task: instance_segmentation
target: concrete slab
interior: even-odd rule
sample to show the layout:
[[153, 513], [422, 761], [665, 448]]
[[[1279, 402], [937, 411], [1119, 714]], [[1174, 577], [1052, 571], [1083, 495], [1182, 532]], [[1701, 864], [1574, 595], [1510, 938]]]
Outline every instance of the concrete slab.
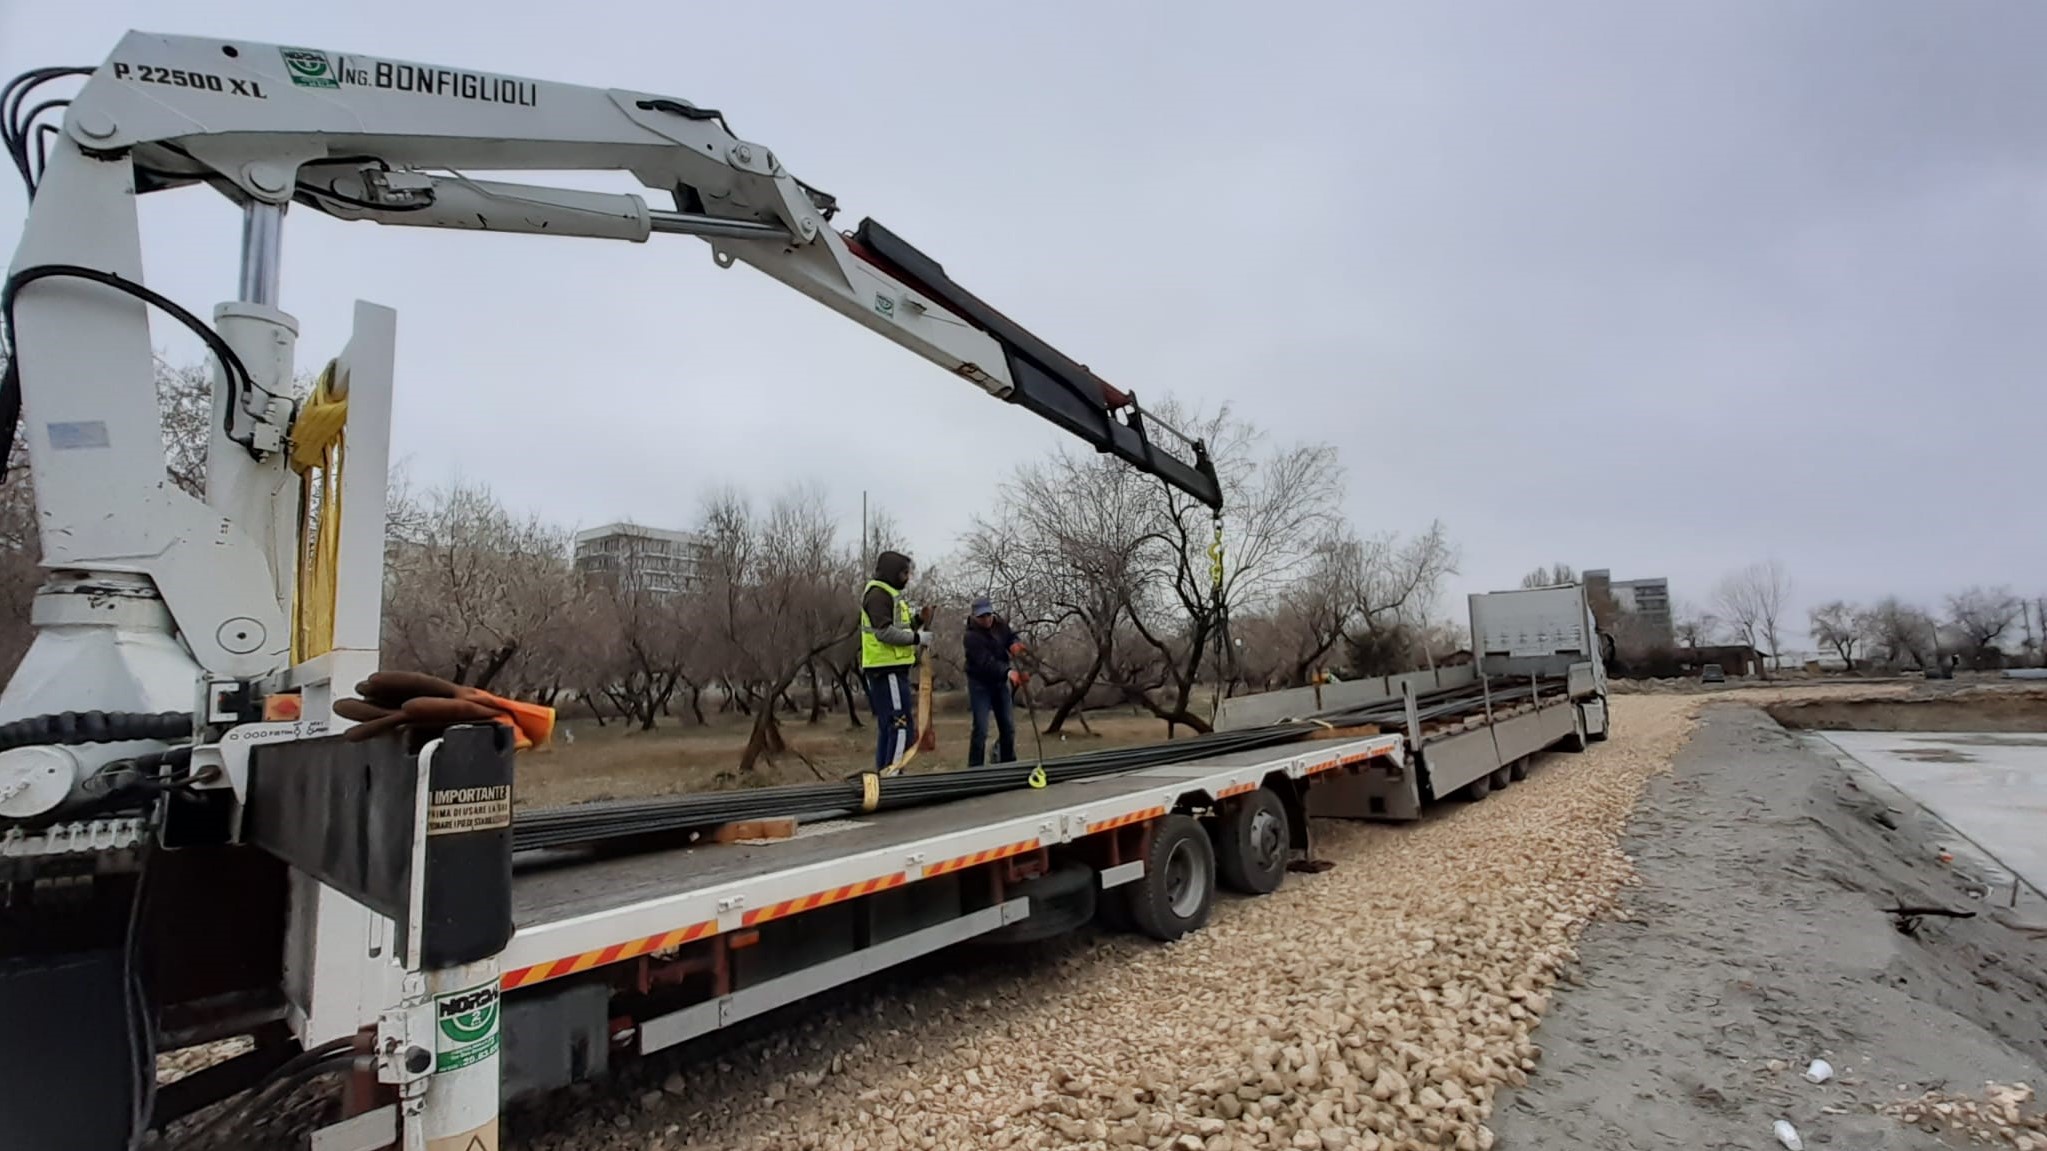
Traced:
[[2047, 733], [2014, 733], [1819, 732], [1815, 733], [1934, 813], [2037, 890], [2047, 890]]

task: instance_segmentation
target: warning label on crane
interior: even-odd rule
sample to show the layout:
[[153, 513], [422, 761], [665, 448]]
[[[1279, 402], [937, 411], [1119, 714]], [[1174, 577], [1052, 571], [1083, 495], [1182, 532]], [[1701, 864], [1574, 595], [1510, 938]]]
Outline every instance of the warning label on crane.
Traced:
[[286, 65], [289, 77], [293, 84], [302, 87], [333, 89], [340, 87], [330, 58], [326, 53], [300, 48], [282, 47], [280, 52]]
[[434, 789], [429, 796], [427, 831], [429, 836], [501, 829], [510, 826], [512, 813], [510, 785]]
[[435, 998], [436, 1036], [435, 1073], [445, 1072], [469, 1066], [495, 1054], [499, 1046], [499, 988], [494, 982]]

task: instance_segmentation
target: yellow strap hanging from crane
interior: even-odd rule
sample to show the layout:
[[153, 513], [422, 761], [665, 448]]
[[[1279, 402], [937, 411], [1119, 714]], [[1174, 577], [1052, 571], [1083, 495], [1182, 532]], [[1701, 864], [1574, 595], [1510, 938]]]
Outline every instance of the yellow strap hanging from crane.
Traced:
[[293, 423], [290, 466], [301, 476], [297, 578], [293, 606], [292, 659], [295, 664], [332, 650], [338, 585], [338, 572], [347, 397], [333, 395], [337, 361], [329, 361]]

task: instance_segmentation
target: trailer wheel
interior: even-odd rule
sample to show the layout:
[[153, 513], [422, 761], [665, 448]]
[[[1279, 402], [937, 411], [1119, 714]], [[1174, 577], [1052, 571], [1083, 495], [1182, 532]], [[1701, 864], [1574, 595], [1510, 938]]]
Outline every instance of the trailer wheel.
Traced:
[[1509, 767], [1510, 778], [1514, 781], [1522, 781], [1528, 777], [1533, 757], [1523, 756], [1515, 760]]
[[1132, 885], [1129, 904], [1134, 924], [1145, 934], [1162, 941], [1173, 941], [1205, 925], [1212, 907], [1216, 875], [1215, 851], [1208, 837], [1193, 818], [1175, 813], [1161, 818], [1154, 829], [1144, 877]]
[[1503, 790], [1516, 778], [1513, 774], [1511, 765], [1504, 765], [1491, 773], [1490, 778], [1492, 789]]
[[1463, 788], [1461, 794], [1467, 801], [1474, 802], [1482, 800], [1490, 794], [1493, 784], [1492, 775], [1488, 773], [1472, 781]]
[[1217, 867], [1220, 880], [1229, 889], [1251, 895], [1265, 895], [1277, 889], [1285, 878], [1291, 833], [1285, 803], [1275, 791], [1263, 786], [1244, 795], [1218, 822]]

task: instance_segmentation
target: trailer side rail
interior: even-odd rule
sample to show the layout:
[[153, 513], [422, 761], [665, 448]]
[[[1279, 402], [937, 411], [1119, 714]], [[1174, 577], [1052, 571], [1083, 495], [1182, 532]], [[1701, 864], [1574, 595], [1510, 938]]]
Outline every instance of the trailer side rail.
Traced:
[[[1402, 736], [1386, 734], [1354, 740], [1314, 743], [1286, 754], [1263, 752], [1250, 762], [1226, 765], [1197, 763], [1144, 769], [1118, 780], [1158, 780], [1154, 785], [961, 830], [691, 890], [679, 891], [622, 906], [519, 928], [501, 957], [503, 989], [523, 988], [874, 893], [1154, 819], [1180, 807], [1192, 795], [1209, 804], [1256, 789], [1276, 774], [1298, 781], [1402, 755]], [[1082, 798], [1098, 781], [1052, 785]]]

